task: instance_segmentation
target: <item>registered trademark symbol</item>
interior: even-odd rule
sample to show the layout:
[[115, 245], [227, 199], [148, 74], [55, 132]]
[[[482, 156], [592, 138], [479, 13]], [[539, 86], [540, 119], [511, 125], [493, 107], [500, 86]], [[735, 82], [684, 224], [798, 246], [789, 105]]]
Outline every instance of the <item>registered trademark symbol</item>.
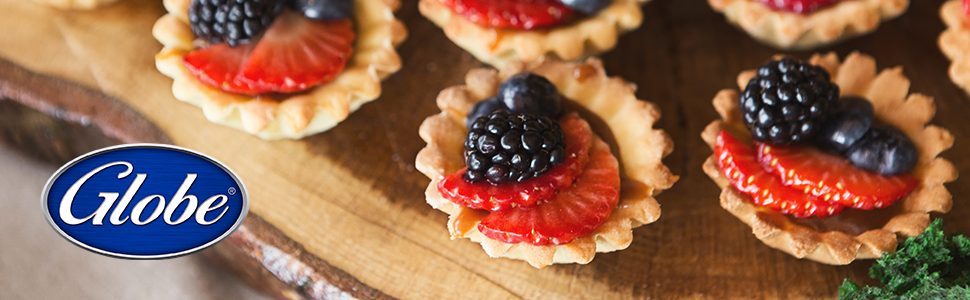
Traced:
[[228, 190], [229, 195], [235, 195], [236, 193], [236, 189], [234, 187], [230, 187]]

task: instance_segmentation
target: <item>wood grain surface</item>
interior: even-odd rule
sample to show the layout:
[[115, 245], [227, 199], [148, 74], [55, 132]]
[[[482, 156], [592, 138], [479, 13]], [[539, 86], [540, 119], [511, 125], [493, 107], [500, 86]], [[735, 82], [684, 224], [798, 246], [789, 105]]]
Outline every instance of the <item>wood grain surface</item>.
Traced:
[[[755, 68], [778, 51], [756, 43], [711, 10], [703, 0], [654, 0], [644, 6], [644, 26], [620, 38], [618, 48], [603, 56], [607, 71], [639, 85], [637, 97], [655, 102], [663, 110], [660, 126], [674, 138], [675, 152], [664, 161], [681, 179], [674, 187], [658, 196], [664, 213], [658, 221], [635, 230], [633, 244], [624, 251], [598, 255], [589, 265], [559, 265], [537, 270], [520, 261], [488, 258], [476, 243], [448, 238], [445, 214], [431, 209], [423, 200], [427, 179], [413, 168], [414, 156], [425, 145], [416, 133], [422, 119], [437, 112], [433, 99], [442, 88], [461, 83], [467, 70], [482, 65], [448, 40], [440, 30], [417, 13], [416, 1], [405, 1], [398, 15], [409, 29], [409, 38], [399, 49], [405, 67], [386, 81], [381, 99], [366, 105], [333, 130], [301, 140], [267, 141], [206, 121], [200, 109], [178, 101], [170, 94], [171, 80], [155, 71], [152, 57], [161, 47], [150, 35], [153, 22], [165, 12], [158, 0], [130, 0], [89, 12], [64, 12], [18, 0], [0, 0], [0, 56], [33, 71], [67, 79], [116, 97], [144, 115], [170, 137], [174, 144], [204, 152], [234, 168], [251, 192], [251, 213], [265, 230], [247, 231], [265, 247], [245, 247], [240, 234], [227, 241], [249, 255], [231, 255], [241, 267], [261, 268], [295, 290], [276, 294], [288, 298], [322, 298], [346, 295], [360, 298], [447, 299], [583, 298], [594, 299], [687, 298], [753, 298], [776, 299], [833, 298], [844, 277], [856, 282], [875, 283], [867, 275], [871, 262], [857, 262], [847, 266], [831, 266], [800, 260], [761, 244], [746, 226], [718, 206], [718, 188], [700, 169], [710, 151], [698, 135], [716, 115], [710, 103], [718, 89], [733, 87], [738, 71]], [[835, 51], [843, 56], [855, 50], [875, 56], [880, 69], [900, 65], [912, 81], [911, 91], [936, 97], [938, 113], [933, 123], [949, 129], [956, 138], [955, 146], [942, 154], [961, 171], [969, 170], [970, 99], [946, 77], [949, 63], [937, 48], [935, 40], [944, 27], [938, 16], [939, 0], [917, 0], [904, 16], [884, 24], [876, 33], [820, 50]], [[953, 211], [941, 216], [950, 231], [970, 232], [970, 209], [963, 200], [970, 192], [966, 177], [947, 185], [954, 196]], [[278, 258], [268, 261], [259, 249], [283, 250]], [[346, 293], [316, 293], [311, 287], [343, 289]], [[790, 53], [805, 58], [811, 52]]]

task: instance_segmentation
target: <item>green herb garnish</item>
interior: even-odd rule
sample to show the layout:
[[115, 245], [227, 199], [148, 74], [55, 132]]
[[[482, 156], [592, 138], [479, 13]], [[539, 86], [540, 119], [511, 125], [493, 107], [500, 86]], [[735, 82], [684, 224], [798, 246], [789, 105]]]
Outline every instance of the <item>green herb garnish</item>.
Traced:
[[870, 270], [870, 276], [878, 279], [883, 283], [883, 287], [860, 287], [846, 279], [839, 290], [841, 300], [910, 299], [970, 299], [970, 240], [961, 234], [948, 239], [944, 234], [941, 219], [936, 219], [920, 236], [908, 238], [902, 246], [895, 253], [883, 255]]

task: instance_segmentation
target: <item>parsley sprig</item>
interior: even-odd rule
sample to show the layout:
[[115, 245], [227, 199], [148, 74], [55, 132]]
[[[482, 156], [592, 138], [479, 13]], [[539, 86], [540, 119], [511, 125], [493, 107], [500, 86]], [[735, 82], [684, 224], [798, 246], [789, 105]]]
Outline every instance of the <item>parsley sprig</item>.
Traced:
[[887, 299], [892, 300], [955, 299], [970, 299], [970, 239], [960, 235], [949, 238], [944, 235], [941, 219], [936, 219], [920, 236], [908, 238], [902, 246], [895, 253], [883, 255], [870, 270], [870, 276], [882, 281], [883, 287], [860, 287], [846, 279], [840, 289], [840, 299], [847, 300]]

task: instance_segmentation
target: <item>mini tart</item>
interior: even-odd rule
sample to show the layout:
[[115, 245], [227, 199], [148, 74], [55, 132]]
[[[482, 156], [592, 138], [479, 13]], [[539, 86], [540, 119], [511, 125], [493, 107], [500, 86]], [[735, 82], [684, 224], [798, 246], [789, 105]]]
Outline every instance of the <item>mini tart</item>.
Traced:
[[613, 0], [612, 4], [592, 16], [580, 17], [569, 23], [543, 29], [523, 30], [487, 27], [471, 22], [437, 0], [420, 0], [419, 9], [422, 14], [443, 29], [448, 38], [483, 62], [500, 68], [510, 61], [532, 62], [547, 54], [552, 54], [563, 60], [574, 61], [584, 57], [596, 55], [611, 49], [615, 46], [619, 35], [639, 27], [642, 21], [640, 5], [650, 0]]
[[[903, 199], [886, 208], [868, 211], [848, 209], [837, 215], [826, 218], [795, 218], [752, 203], [751, 198], [735, 189], [717, 166], [715, 156], [709, 157], [703, 166], [705, 171], [722, 189], [720, 205], [751, 227], [755, 236], [769, 246], [786, 252], [798, 258], [805, 258], [826, 264], [845, 265], [856, 259], [878, 258], [885, 252], [894, 252], [899, 239], [916, 236], [929, 225], [929, 212], [946, 213], [952, 207], [952, 196], [943, 184], [957, 179], [957, 172], [952, 163], [936, 155], [952, 146], [954, 138], [946, 129], [927, 124], [935, 113], [935, 105], [932, 98], [919, 94], [908, 94], [910, 82], [902, 73], [900, 66], [877, 73], [874, 58], [854, 52], [841, 63], [835, 53], [812, 56], [809, 62], [824, 68], [832, 75], [832, 81], [839, 85], [842, 95], [856, 95], [869, 99], [874, 106], [876, 119], [899, 129], [912, 139], [919, 152], [919, 161], [909, 173], [920, 180], [920, 185]], [[713, 105], [722, 118], [709, 124], [701, 136], [713, 150], [716, 134], [725, 129], [739, 137], [751, 137], [742, 122], [737, 90], [724, 89], [714, 98]], [[741, 73], [738, 78], [738, 85], [743, 88], [757, 71], [749, 70]]]
[[288, 94], [264, 94], [253, 96], [226, 92], [203, 83], [184, 66], [183, 59], [186, 54], [198, 48], [193, 42], [195, 38], [191, 31], [187, 13], [191, 0], [164, 0], [164, 5], [169, 13], [161, 17], [154, 25], [153, 36], [165, 46], [155, 57], [156, 65], [160, 72], [174, 79], [172, 91], [177, 99], [201, 107], [205, 115], [210, 121], [243, 130], [264, 139], [299, 138], [328, 130], [333, 127], [362, 105], [375, 99], [381, 94], [381, 81], [401, 68], [401, 60], [395, 49], [407, 36], [404, 26], [392, 13], [400, 6], [399, 0], [354, 0], [355, 5], [353, 18], [356, 37], [352, 56], [341, 73], [330, 82], [313, 87], [304, 92]]
[[[473, 69], [466, 76], [464, 85], [448, 87], [437, 96], [437, 103], [442, 112], [426, 118], [418, 133], [429, 144], [417, 154], [416, 168], [431, 179], [426, 192], [426, 200], [433, 207], [450, 215], [448, 226], [452, 238], [465, 238], [480, 243], [489, 256], [526, 260], [533, 266], [539, 268], [556, 263], [589, 263], [597, 252], [609, 252], [627, 248], [632, 241], [632, 229], [656, 221], [660, 215], [660, 206], [653, 196], [670, 187], [677, 179], [661, 161], [673, 148], [672, 142], [664, 131], [652, 128], [659, 117], [659, 111], [652, 103], [635, 99], [635, 85], [618, 78], [607, 78], [600, 59], [590, 58], [584, 63], [567, 63], [552, 59], [542, 59], [528, 64], [519, 62], [509, 64], [500, 71], [489, 69]], [[545, 77], [553, 83], [564, 97], [571, 100], [564, 103], [564, 111], [576, 111], [592, 125], [593, 132], [608, 141], [612, 152], [620, 162], [621, 193], [618, 205], [607, 221], [590, 236], [582, 237], [564, 245], [536, 246], [526, 243], [508, 244], [484, 237], [476, 226], [489, 213], [454, 204], [439, 194], [437, 184], [446, 175], [454, 173], [464, 166], [462, 155], [466, 132], [465, 119], [474, 104], [496, 94], [499, 84], [508, 77], [524, 71], [529, 71]]]
[[952, 81], [970, 94], [970, 30], [966, 13], [964, 11], [961, 0], [951, 0], [944, 3], [940, 13], [943, 20], [947, 25], [948, 28], [940, 35], [938, 43], [942, 51], [952, 62], [949, 72]]
[[843, 0], [812, 13], [802, 14], [774, 10], [759, 2], [752, 0], [707, 0], [713, 9], [724, 14], [727, 20], [746, 31], [750, 35], [761, 42], [780, 49], [793, 50], [807, 50], [865, 34], [874, 31], [884, 21], [898, 17], [908, 8], [909, 0]]

